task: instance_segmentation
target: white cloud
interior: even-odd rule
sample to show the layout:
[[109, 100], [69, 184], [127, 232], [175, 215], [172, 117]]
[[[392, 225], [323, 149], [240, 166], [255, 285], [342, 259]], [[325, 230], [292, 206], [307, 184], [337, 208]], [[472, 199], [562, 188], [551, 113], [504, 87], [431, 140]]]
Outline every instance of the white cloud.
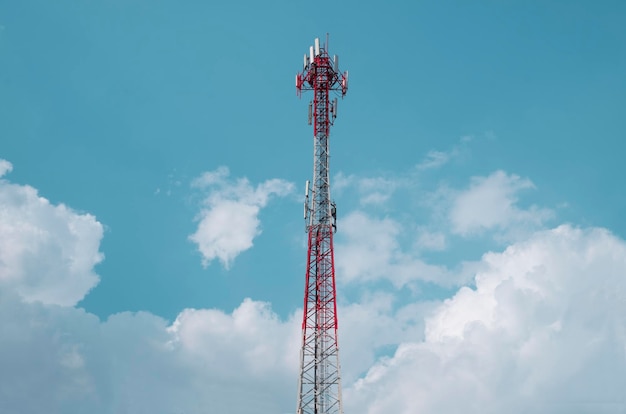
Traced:
[[[13, 184], [5, 180], [0, 180], [0, 285], [16, 290], [26, 300], [69, 306], [76, 304], [100, 281], [93, 268], [104, 258], [99, 251], [99, 246], [103, 233], [103, 226], [91, 214], [80, 214], [62, 204], [54, 205], [44, 198], [39, 196], [33, 187]], [[12, 165], [7, 162], [0, 162], [0, 172], [10, 171]]]
[[353, 174], [346, 176], [343, 172], [339, 171], [333, 178], [331, 185], [332, 185], [332, 189], [338, 193], [340, 193], [351, 186], [357, 181], [357, 177]]
[[[172, 324], [159, 317], [146, 312], [116, 314], [103, 321], [81, 309], [56, 305], [74, 305], [86, 292], [84, 281], [92, 282], [93, 265], [103, 257], [97, 251], [103, 227], [88, 215], [78, 215], [63, 205], [53, 206], [31, 187], [14, 185], [4, 181], [0, 183], [2, 279], [0, 290], [0, 404], [3, 411], [27, 414], [45, 412], [110, 414], [127, 413], [203, 413], [207, 411], [238, 413], [254, 412], [263, 413], [290, 412], [295, 405], [301, 328], [301, 309], [284, 321], [272, 312], [268, 304], [247, 299], [231, 313], [213, 309], [185, 309]], [[346, 350], [355, 358], [347, 358], [344, 372], [347, 378], [355, 378], [373, 362], [375, 347], [394, 342], [394, 332], [406, 333], [408, 329], [394, 327], [384, 305], [370, 310], [360, 304], [345, 308], [346, 322], [355, 328], [345, 341]], [[242, 200], [264, 204], [276, 189], [274, 180], [263, 183], [253, 191], [247, 191], [248, 182], [239, 180], [238, 186], [223, 185], [220, 196], [235, 194]], [[376, 316], [389, 333], [372, 341], [371, 330], [358, 334], [361, 329], [357, 323], [362, 315]], [[406, 312], [397, 314], [400, 321], [415, 321], [415, 316]], [[204, 183], [222, 184], [214, 177], [204, 176]], [[35, 293], [42, 302], [28, 302]], [[359, 338], [370, 344], [365, 348]]]
[[332, 184], [333, 190], [340, 194], [347, 192], [347, 190], [353, 189], [359, 199], [359, 203], [363, 206], [378, 206], [387, 203], [396, 190], [404, 184], [403, 180], [399, 178], [373, 177], [358, 177], [355, 175], [346, 175], [340, 172], [334, 178]]
[[482, 233], [487, 230], [494, 230], [506, 234], [518, 234], [536, 229], [553, 216], [552, 211], [534, 206], [524, 209], [517, 206], [519, 191], [536, 188], [530, 180], [521, 178], [516, 175], [509, 175], [502, 171], [497, 171], [486, 177], [472, 177], [469, 188], [454, 195], [449, 215], [452, 232], [465, 236]]
[[209, 194], [203, 201], [203, 207], [197, 218], [199, 222], [196, 232], [190, 236], [190, 240], [196, 243], [203, 258], [203, 265], [207, 266], [213, 259], [219, 259], [225, 268], [229, 268], [235, 258], [244, 251], [252, 247], [254, 238], [261, 234], [260, 221], [258, 217], [260, 210], [265, 207], [272, 196], [282, 197], [293, 191], [293, 184], [280, 179], [274, 179], [268, 180], [254, 187], [245, 177], [234, 180], [229, 179], [229, 170], [225, 167], [221, 167], [214, 171], [205, 173], [193, 182], [193, 186], [208, 190]]
[[[215, 309], [186, 309], [169, 325], [164, 319], [146, 312], [116, 314], [103, 321], [80, 309], [25, 303], [6, 292], [0, 292], [0, 384], [0, 400], [3, 411], [29, 414], [42, 412], [111, 414], [148, 412], [200, 414], [210, 411], [238, 414], [253, 412], [268, 414], [292, 412], [296, 402], [301, 334], [301, 308], [286, 320], [278, 318], [267, 303], [246, 299], [230, 313]], [[380, 347], [403, 340], [423, 339], [423, 309], [433, 305], [410, 305], [394, 312], [389, 299], [379, 295], [360, 304], [352, 304], [338, 309], [343, 326], [340, 339], [344, 384], [349, 384], [371, 366]]]
[[0, 159], [0, 177], [2, 177], [6, 174], [12, 171], [13, 167], [11, 163], [9, 161], [2, 159]]
[[339, 342], [343, 384], [351, 384], [366, 373], [379, 356], [380, 352], [387, 353], [395, 350], [396, 345], [407, 341], [411, 342], [424, 340], [424, 317], [435, 307], [435, 302], [423, 302], [411, 303], [398, 307], [394, 295], [388, 293], [376, 292], [372, 294], [367, 294], [356, 303], [351, 303], [340, 307], [338, 311], [339, 319]]
[[[92, 267], [103, 258], [98, 249], [103, 227], [90, 215], [76, 213], [64, 205], [52, 205], [31, 187], [16, 185], [0, 179], [0, 368], [0, 411], [27, 414], [45, 412], [112, 414], [125, 413], [202, 413], [207, 411], [242, 413], [253, 411], [271, 413], [288, 411], [295, 403], [300, 324], [295, 316], [283, 322], [271, 310], [268, 304], [246, 300], [230, 314], [219, 310], [184, 310], [171, 326], [161, 318], [146, 312], [115, 314], [104, 321], [74, 306], [98, 280]], [[275, 181], [267, 181], [251, 192], [238, 191], [246, 188], [247, 182], [239, 180], [239, 190], [225, 185], [221, 194], [231, 191], [241, 195], [240, 199], [264, 205], [271, 194], [280, 193], [285, 186]]]
[[466, 149], [469, 142], [473, 140], [473, 135], [465, 135], [460, 137], [457, 144], [447, 151], [431, 150], [427, 153], [423, 160], [421, 160], [416, 166], [416, 170], [421, 171], [430, 170], [439, 168], [450, 162], [452, 160], [461, 156]]
[[[464, 288], [444, 303], [413, 303], [396, 309], [394, 295], [378, 293], [339, 308], [345, 412], [446, 414], [490, 412], [589, 413], [622, 413], [624, 406], [623, 393], [626, 377], [626, 243], [599, 229], [582, 230], [563, 226], [508, 247], [503, 253], [486, 253], [474, 289]], [[0, 401], [8, 412], [36, 413], [40, 411], [101, 414], [154, 412], [200, 414], [207, 410], [237, 414], [253, 411], [262, 414], [293, 412], [295, 406], [301, 310], [284, 321], [272, 312], [268, 304], [247, 299], [231, 313], [208, 309], [188, 309], [181, 312], [173, 324], [148, 313], [119, 313], [102, 322], [82, 310], [22, 302], [16, 296], [0, 291]], [[379, 350], [397, 346], [393, 356], [376, 360]]]
[[409, 285], [416, 280], [436, 282], [447, 286], [458, 282], [444, 267], [429, 265], [419, 258], [416, 252], [404, 250], [401, 245], [402, 227], [399, 223], [390, 218], [379, 219], [373, 218], [362, 212], [358, 211], [347, 215], [341, 222], [341, 230], [338, 234], [336, 248], [337, 252], [336, 263], [341, 282], [350, 283], [359, 283], [380, 280], [387, 280], [397, 287]]
[[[509, 246], [503, 253], [487, 253], [475, 267], [475, 288], [464, 287], [443, 303], [410, 303], [398, 308], [394, 294], [375, 293], [339, 308], [345, 413], [416, 413], [431, 414], [480, 413], [624, 413], [624, 391], [626, 376], [626, 242], [601, 229], [581, 229], [563, 225]], [[27, 414], [45, 412], [74, 414], [163, 413], [201, 414], [206, 412], [255, 413], [263, 414], [292, 412], [295, 407], [301, 310], [282, 320], [266, 304], [247, 299], [232, 312], [192, 308], [181, 312], [173, 324], [147, 312], [116, 314], [103, 321], [81, 309], [57, 305], [59, 297], [49, 294], [54, 300], [28, 302], [20, 289], [19, 277], [11, 276], [0, 282], [0, 406], [4, 411]], [[67, 241], [68, 228], [80, 216], [90, 225], [75, 225], [78, 235], [92, 241], [93, 217], [73, 213], [66, 207], [52, 206], [31, 188], [2, 182], [0, 186], [2, 223], [21, 223], [11, 237], [24, 237], [42, 233], [71, 253], [63, 266], [52, 260], [49, 250], [26, 238], [22, 245], [33, 248], [27, 261], [2, 261], [9, 275], [19, 275], [22, 280], [39, 280], [39, 269], [30, 262], [59, 268], [47, 275], [46, 283], [73, 290], [73, 262], [81, 269], [94, 264], [94, 248], [77, 249]], [[414, 277], [418, 258], [398, 247], [403, 228], [392, 218], [374, 219], [360, 212], [346, 217], [349, 236], [363, 242], [354, 258], [367, 261], [360, 264], [364, 277], [353, 276], [353, 283], [388, 277], [399, 286]], [[268, 190], [255, 191], [243, 193], [266, 201]], [[220, 192], [240, 194], [235, 184], [217, 188]], [[377, 359], [381, 351], [398, 346], [392, 356]], [[2, 230], [1, 254], [7, 251], [6, 235]], [[209, 178], [210, 186], [221, 185], [221, 181]], [[24, 215], [15, 215], [19, 205]]]
[[372, 367], [364, 378], [348, 388], [345, 397], [348, 412], [383, 413], [470, 413], [492, 412], [522, 413], [526, 412], [555, 413], [622, 413], [626, 407], [623, 392], [626, 378], [626, 244], [602, 229], [581, 230], [562, 225], [556, 229], [538, 233], [529, 240], [510, 246], [504, 253], [487, 253], [483, 259], [484, 270], [476, 274], [476, 289], [464, 288], [441, 306], [426, 320], [425, 340], [402, 344], [392, 358], [384, 359]]
[[445, 250], [447, 246], [446, 236], [443, 232], [437, 231], [430, 231], [424, 228], [419, 228], [417, 234], [417, 238], [416, 243], [418, 248], [426, 250], [439, 251]]
[[366, 204], [379, 205], [388, 201], [393, 193], [400, 184], [396, 181], [380, 177], [375, 178], [365, 178], [359, 181], [359, 189], [362, 195], [361, 198], [361, 204], [368, 205]]
[[287, 322], [280, 320], [267, 303], [245, 299], [239, 307], [230, 315], [219, 310], [205, 309], [187, 309], [180, 313], [176, 320], [168, 330], [174, 337], [173, 343], [183, 348], [204, 364], [212, 366], [213, 374], [218, 374], [222, 377], [239, 376], [243, 369], [258, 380], [262, 380], [269, 375], [277, 377], [296, 375], [300, 342], [300, 326], [295, 315]]
[[0, 295], [0, 403], [2, 412], [30, 414], [45, 412], [74, 414], [161, 413], [178, 413], [197, 414], [211, 412], [248, 413], [288, 413], [295, 405], [297, 376], [299, 325], [295, 320], [281, 321], [268, 308], [267, 304], [246, 300], [231, 313], [214, 310], [184, 310], [170, 327], [164, 319], [145, 312], [116, 314], [101, 323], [98, 318], [79, 309], [24, 303], [6, 293]]
[[427, 153], [426, 158], [416, 165], [417, 170], [423, 170], [439, 168], [445, 164], [451, 159], [455, 152], [445, 152], [432, 150]]

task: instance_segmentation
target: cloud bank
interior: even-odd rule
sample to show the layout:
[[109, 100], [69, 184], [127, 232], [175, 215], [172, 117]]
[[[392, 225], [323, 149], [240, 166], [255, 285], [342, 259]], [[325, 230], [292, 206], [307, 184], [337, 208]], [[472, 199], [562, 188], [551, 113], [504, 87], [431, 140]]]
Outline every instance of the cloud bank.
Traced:
[[[606, 230], [565, 225], [540, 231], [497, 252], [486, 253], [477, 264], [472, 282], [444, 301], [399, 303], [394, 293], [369, 292], [353, 303], [342, 303], [339, 310], [345, 413], [527, 413], [623, 413], [625, 408], [626, 356], [626, 243]], [[199, 414], [208, 412], [255, 413], [265, 414], [294, 412], [300, 328], [300, 310], [283, 320], [265, 303], [247, 299], [231, 312], [213, 309], [184, 309], [172, 323], [146, 312], [116, 314], [103, 321], [74, 305], [93, 283], [94, 267], [100, 259], [101, 226], [92, 216], [77, 214], [67, 207], [51, 205], [32, 188], [1, 181], [0, 186], [0, 209], [3, 225], [21, 223], [10, 231], [0, 231], [3, 277], [0, 292], [0, 406], [6, 412], [24, 414], [47, 412], [68, 414], [169, 413]], [[394, 221], [374, 223], [391, 237], [361, 254], [394, 246]], [[11, 243], [17, 236], [21, 250], [28, 251], [28, 260], [8, 260]], [[373, 265], [380, 270], [398, 268], [398, 258], [391, 253]], [[66, 255], [63, 261], [36, 242], [44, 239]], [[34, 280], [41, 299], [33, 297], [24, 280]], [[353, 215], [354, 232], [369, 216]], [[92, 241], [90, 249], [77, 249], [76, 240]], [[30, 263], [54, 268], [43, 276]], [[355, 284], [366, 268], [353, 272]], [[224, 180], [222, 173], [206, 180]], [[33, 233], [47, 236], [33, 241]]]
[[476, 289], [463, 288], [443, 303], [426, 319], [425, 338], [422, 342], [402, 343], [393, 357], [381, 360], [361, 379], [351, 386], [345, 395], [350, 412], [381, 413], [459, 413], [527, 413], [621, 413], [626, 408], [623, 391], [626, 378], [626, 244], [603, 229], [579, 229], [564, 225], [552, 230], [539, 232], [526, 241], [514, 244], [501, 253], [487, 253], [482, 260], [483, 270], [475, 275]]

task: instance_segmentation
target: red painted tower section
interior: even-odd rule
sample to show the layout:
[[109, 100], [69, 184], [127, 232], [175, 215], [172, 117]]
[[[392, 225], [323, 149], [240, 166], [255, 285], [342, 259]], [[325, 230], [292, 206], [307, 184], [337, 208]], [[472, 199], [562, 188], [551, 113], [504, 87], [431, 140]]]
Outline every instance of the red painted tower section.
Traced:
[[330, 196], [329, 153], [329, 141], [330, 129], [337, 115], [337, 98], [331, 99], [331, 94], [344, 96], [347, 91], [348, 74], [339, 72], [337, 55], [330, 59], [326, 45], [320, 45], [319, 39], [315, 39], [315, 43], [304, 57], [303, 72], [296, 75], [296, 86], [299, 95], [303, 90], [313, 91], [313, 99], [309, 106], [309, 124], [313, 124], [314, 146], [314, 156], [313, 181], [306, 183], [304, 214], [308, 236], [308, 254], [305, 283], [301, 354], [297, 414], [342, 414], [339, 351], [337, 336], [338, 323], [337, 316], [333, 242], [333, 234], [336, 229], [336, 207]]

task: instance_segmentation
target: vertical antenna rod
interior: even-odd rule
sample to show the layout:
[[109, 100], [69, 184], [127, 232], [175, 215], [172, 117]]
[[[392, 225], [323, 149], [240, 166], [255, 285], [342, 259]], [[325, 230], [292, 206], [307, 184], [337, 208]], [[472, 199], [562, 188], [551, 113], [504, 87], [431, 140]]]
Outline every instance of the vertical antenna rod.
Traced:
[[330, 94], [345, 96], [348, 85], [348, 72], [339, 73], [337, 56], [330, 58], [326, 45], [320, 45], [319, 39], [315, 39], [314, 44], [304, 56], [303, 71], [296, 75], [296, 86], [299, 97], [302, 91], [313, 91], [313, 99], [309, 107], [309, 124], [313, 125], [314, 150], [313, 159], [313, 180], [306, 184], [304, 213], [308, 240], [308, 252], [305, 284], [299, 383], [298, 391], [297, 414], [342, 414], [339, 351], [337, 336], [337, 316], [333, 240], [333, 234], [336, 229], [336, 207], [330, 196], [329, 163], [329, 136], [337, 111], [337, 98], [331, 101]]

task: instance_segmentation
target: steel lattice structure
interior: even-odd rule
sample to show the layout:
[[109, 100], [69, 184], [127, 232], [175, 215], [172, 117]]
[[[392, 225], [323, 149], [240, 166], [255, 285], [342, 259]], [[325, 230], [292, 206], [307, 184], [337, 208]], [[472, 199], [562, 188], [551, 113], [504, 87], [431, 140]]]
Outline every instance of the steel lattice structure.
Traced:
[[329, 164], [329, 141], [330, 129], [337, 115], [337, 98], [331, 99], [331, 93], [344, 96], [347, 91], [348, 72], [340, 73], [336, 56], [331, 60], [327, 50], [328, 38], [326, 44], [321, 46], [318, 38], [304, 57], [303, 72], [296, 75], [296, 85], [299, 96], [304, 89], [313, 91], [313, 99], [309, 106], [309, 124], [313, 123], [314, 135], [314, 164], [312, 186], [307, 180], [305, 196], [304, 215], [308, 237], [308, 254], [305, 283], [304, 306], [302, 329], [302, 342], [297, 410], [297, 414], [342, 414], [339, 351], [337, 336], [338, 323], [337, 318], [333, 239], [333, 234], [336, 229], [336, 208], [330, 197]]

